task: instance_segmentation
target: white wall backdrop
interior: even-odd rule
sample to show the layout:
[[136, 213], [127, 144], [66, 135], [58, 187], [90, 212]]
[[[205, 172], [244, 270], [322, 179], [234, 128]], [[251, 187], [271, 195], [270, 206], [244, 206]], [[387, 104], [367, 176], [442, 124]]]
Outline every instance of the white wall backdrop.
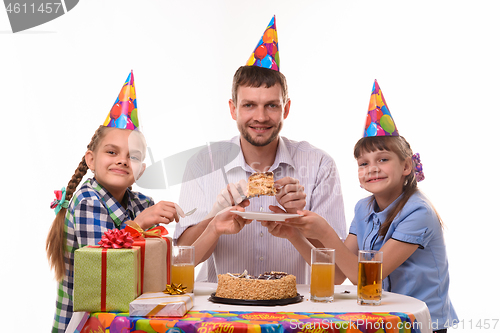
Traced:
[[[295, 140], [307, 140], [333, 156], [340, 171], [348, 225], [352, 219], [354, 204], [367, 193], [359, 188], [352, 148], [361, 135], [373, 81], [378, 80], [399, 130], [422, 156], [426, 179], [419, 186], [432, 200], [445, 222], [451, 277], [451, 297], [462, 322], [455, 331], [470, 331], [482, 319], [500, 319], [492, 304], [500, 295], [498, 286], [488, 290], [487, 285], [498, 282], [491, 261], [497, 262], [496, 243], [500, 230], [497, 210], [499, 157], [495, 151], [500, 123], [499, 93], [500, 89], [499, 6], [497, 1], [251, 1], [177, 1], [85, 0], [59, 19], [27, 31], [12, 35], [6, 13], [0, 9], [0, 103], [3, 147], [1, 169], [3, 177], [2, 206], [1, 279], [3, 304], [9, 307], [9, 320], [1, 320], [12, 331], [20, 325], [24, 331], [48, 331], [52, 322], [56, 289], [45, 255], [45, 238], [54, 215], [48, 204], [54, 199], [53, 191], [66, 185], [81, 158], [94, 131], [103, 121], [130, 70], [134, 69], [140, 118], [155, 160], [213, 141], [230, 138], [238, 133], [228, 109], [232, 76], [235, 70], [245, 63], [272, 16], [276, 15], [282, 71], [288, 78], [292, 103], [282, 134]], [[144, 191], [158, 200], [177, 200], [179, 185], [164, 190]]]

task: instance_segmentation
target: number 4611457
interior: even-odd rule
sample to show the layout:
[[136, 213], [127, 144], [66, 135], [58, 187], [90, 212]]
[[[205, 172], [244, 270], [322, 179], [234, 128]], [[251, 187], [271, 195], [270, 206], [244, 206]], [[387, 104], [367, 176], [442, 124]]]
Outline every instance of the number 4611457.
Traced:
[[496, 329], [500, 319], [473, 319], [467, 320], [461, 319], [463, 320], [454, 320], [450, 322], [452, 323], [446, 322], [445, 327], [456, 329], [456, 328], [469, 329], [482, 329], [487, 330], [492, 329], [492, 330]]
[[44, 13], [48, 14], [53, 13], [57, 13], [60, 9], [62, 10], [61, 6], [61, 2], [57, 3], [43, 2], [39, 4], [31, 3], [9, 3], [6, 8], [6, 10], [9, 14], [12, 13], [18, 14], [37, 13]]

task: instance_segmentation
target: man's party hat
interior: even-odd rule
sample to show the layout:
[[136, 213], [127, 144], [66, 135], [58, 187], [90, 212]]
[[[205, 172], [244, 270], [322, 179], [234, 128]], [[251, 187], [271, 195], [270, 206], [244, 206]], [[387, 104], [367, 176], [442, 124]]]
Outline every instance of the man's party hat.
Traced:
[[103, 125], [109, 127], [113, 127], [123, 129], [128, 129], [133, 130], [138, 129], [139, 125], [136, 96], [134, 76], [132, 70], [126, 80]]
[[248, 60], [246, 64], [248, 66], [256, 66], [271, 69], [278, 71], [280, 66], [279, 55], [278, 40], [275, 19], [274, 15], [264, 32], [255, 49]]
[[370, 99], [363, 137], [384, 136], [399, 136], [399, 134], [393, 119], [378, 83], [375, 79]]

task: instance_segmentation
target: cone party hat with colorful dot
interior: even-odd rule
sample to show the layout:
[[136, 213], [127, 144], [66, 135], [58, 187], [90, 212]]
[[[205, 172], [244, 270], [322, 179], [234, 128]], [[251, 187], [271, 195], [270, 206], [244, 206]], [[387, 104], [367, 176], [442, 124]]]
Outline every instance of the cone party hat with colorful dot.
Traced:
[[103, 125], [109, 127], [113, 127], [122, 129], [139, 130], [139, 121], [138, 117], [135, 84], [133, 72], [131, 71], [121, 89]]
[[280, 66], [279, 55], [278, 40], [276, 26], [275, 16], [273, 16], [257, 45], [255, 49], [248, 60], [245, 66], [256, 66], [270, 69], [278, 71]]
[[399, 136], [399, 134], [393, 119], [378, 83], [375, 79], [370, 99], [363, 137], [386, 136]]

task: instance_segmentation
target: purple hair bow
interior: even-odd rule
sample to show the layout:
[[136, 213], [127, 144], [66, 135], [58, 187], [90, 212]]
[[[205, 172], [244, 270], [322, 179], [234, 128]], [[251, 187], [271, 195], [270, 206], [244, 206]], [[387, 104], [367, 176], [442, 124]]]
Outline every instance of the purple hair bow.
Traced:
[[419, 182], [425, 179], [425, 177], [423, 171], [423, 167], [420, 159], [420, 155], [419, 153], [415, 153], [412, 157], [412, 162], [413, 160], [414, 166], [415, 174], [417, 182]]

